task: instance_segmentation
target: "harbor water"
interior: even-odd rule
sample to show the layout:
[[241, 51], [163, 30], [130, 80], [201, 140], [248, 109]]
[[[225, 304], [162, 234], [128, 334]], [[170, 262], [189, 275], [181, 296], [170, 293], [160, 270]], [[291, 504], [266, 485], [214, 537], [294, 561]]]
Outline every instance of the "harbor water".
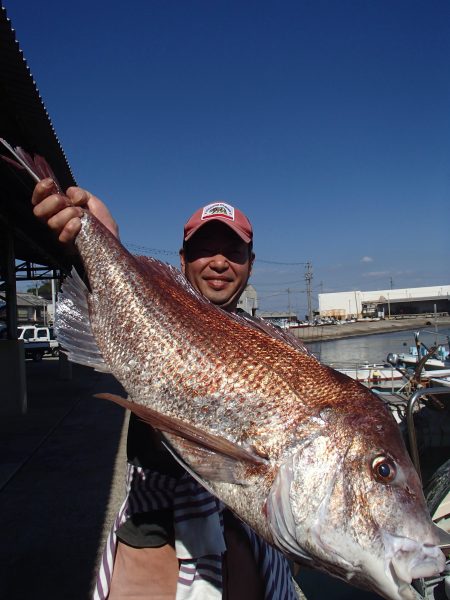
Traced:
[[[338, 364], [349, 364], [355, 365], [367, 362], [371, 364], [386, 362], [386, 358], [389, 353], [402, 353], [409, 352], [409, 348], [414, 345], [414, 334], [416, 330], [390, 332], [356, 337], [310, 343], [306, 346], [324, 363], [329, 365]], [[436, 343], [446, 345], [450, 334], [450, 328], [443, 328], [436, 331], [434, 328], [421, 329], [419, 338], [428, 348]]]

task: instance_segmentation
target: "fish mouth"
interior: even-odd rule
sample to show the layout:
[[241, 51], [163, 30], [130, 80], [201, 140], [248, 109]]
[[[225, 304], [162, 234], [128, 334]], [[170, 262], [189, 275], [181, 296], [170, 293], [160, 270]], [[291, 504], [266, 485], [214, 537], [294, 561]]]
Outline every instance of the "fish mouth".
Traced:
[[439, 575], [445, 568], [445, 557], [439, 547], [431, 543], [430, 544], [418, 542], [409, 538], [396, 536], [383, 531], [382, 535], [383, 541], [386, 551], [385, 568], [386, 574], [390, 575], [398, 592], [398, 598], [402, 600], [411, 600], [422, 597], [414, 590], [411, 584], [413, 579], [424, 578]]

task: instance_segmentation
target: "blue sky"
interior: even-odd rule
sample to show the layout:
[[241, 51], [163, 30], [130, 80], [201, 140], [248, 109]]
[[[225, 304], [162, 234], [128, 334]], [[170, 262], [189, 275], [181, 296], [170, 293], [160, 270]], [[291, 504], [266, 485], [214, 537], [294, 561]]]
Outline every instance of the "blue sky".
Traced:
[[135, 0], [127, 4], [113, 0], [66, 3], [48, 0], [38, 2], [3, 0], [7, 12], [78, 183], [106, 201], [120, 225], [123, 242], [153, 249], [153, 255], [176, 264], [183, 223], [196, 208], [219, 198], [243, 209], [254, 224], [257, 260], [252, 278], [263, 310], [285, 310], [289, 304], [303, 316], [306, 309], [304, 262], [312, 261], [314, 291], [372, 290], [399, 287], [449, 284], [450, 166], [450, 3], [446, 0], [337, 0], [331, 1]]

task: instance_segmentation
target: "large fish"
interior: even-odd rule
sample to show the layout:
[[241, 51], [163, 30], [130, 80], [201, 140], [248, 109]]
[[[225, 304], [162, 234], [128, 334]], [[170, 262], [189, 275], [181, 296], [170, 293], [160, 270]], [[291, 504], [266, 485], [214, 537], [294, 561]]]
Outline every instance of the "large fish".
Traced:
[[58, 303], [57, 325], [59, 338], [72, 360], [114, 374], [130, 396], [127, 400], [103, 394], [123, 405], [163, 432], [168, 445], [185, 467], [206, 487], [271, 544], [296, 561], [315, 567], [393, 600], [417, 598], [411, 580], [434, 575], [444, 570], [445, 558], [438, 546], [439, 536], [429, 516], [419, 480], [405, 448], [395, 420], [381, 401], [364, 386], [324, 365], [283, 336], [220, 310], [198, 294], [179, 271], [156, 260], [133, 257], [92, 215], [85, 212], [76, 244], [87, 274], [88, 288], [75, 273], [67, 280]]

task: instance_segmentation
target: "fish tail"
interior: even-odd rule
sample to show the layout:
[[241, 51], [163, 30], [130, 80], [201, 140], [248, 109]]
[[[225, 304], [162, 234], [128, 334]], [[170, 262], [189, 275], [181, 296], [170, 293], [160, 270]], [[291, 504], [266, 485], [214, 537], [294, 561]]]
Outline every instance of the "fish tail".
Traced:
[[15, 158], [15, 160], [6, 156], [0, 155], [1, 158], [18, 169], [22, 170], [26, 170], [29, 175], [37, 182], [48, 177], [52, 178], [59, 190], [61, 189], [57, 179], [52, 169], [44, 157], [37, 154], [33, 157], [21, 148], [19, 147], [12, 147], [7, 141], [0, 137], [0, 142]]

